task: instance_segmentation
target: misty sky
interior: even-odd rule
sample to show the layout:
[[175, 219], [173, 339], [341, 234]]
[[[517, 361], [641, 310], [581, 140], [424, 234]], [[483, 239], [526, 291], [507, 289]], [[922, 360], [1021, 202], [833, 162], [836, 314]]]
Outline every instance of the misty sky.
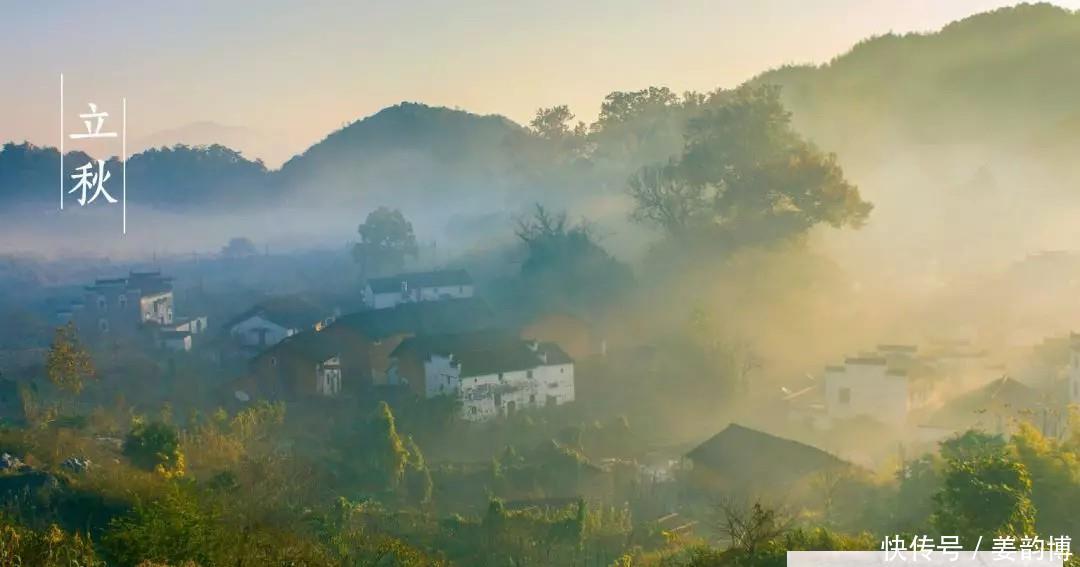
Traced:
[[[664, 0], [625, 0], [528, 2], [485, 0], [390, 2], [289, 2], [274, 0], [247, 3], [195, 0], [187, 2], [37, 2], [6, 5], [0, 25], [0, 44], [3, 48], [0, 138], [55, 146], [58, 135], [58, 74], [64, 72], [69, 109], [87, 99], [106, 107], [128, 97], [129, 137], [136, 146], [185, 135], [230, 138], [275, 166], [345, 123], [404, 100], [501, 114], [526, 123], [538, 107], [566, 103], [586, 122], [594, 119], [602, 97], [609, 92], [662, 84], [678, 91], [731, 86], [780, 63], [824, 62], [865, 37], [881, 33], [932, 30], [966, 15], [1014, 3], [1000, 0]], [[1054, 2], [1076, 10], [1080, 0]]]

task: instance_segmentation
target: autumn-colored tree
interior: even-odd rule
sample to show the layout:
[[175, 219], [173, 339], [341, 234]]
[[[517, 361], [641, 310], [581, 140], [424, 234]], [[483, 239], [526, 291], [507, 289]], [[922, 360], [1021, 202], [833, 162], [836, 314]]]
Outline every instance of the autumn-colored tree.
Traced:
[[72, 323], [56, 328], [53, 341], [46, 357], [46, 371], [48, 379], [56, 386], [75, 395], [81, 393], [86, 380], [96, 376], [96, 370], [89, 352], [83, 347], [78, 338], [76, 330]]
[[185, 459], [181, 450], [179, 434], [175, 428], [163, 422], [146, 422], [141, 420], [136, 422], [124, 441], [123, 448], [123, 453], [131, 459], [132, 463], [144, 469], [156, 471], [167, 476], [182, 476], [185, 469]]

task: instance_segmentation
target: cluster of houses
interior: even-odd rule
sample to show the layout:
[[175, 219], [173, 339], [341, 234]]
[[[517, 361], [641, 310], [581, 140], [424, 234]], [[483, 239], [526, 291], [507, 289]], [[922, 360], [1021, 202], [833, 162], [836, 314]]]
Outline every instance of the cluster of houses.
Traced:
[[1080, 335], [1072, 335], [1069, 363], [1061, 379], [1055, 378], [1044, 384], [1030, 384], [1012, 377], [1007, 367], [965, 341], [934, 341], [922, 348], [916, 345], [879, 345], [876, 349], [845, 358], [841, 364], [827, 366], [819, 377], [809, 376], [800, 386], [782, 388], [782, 399], [789, 421], [822, 433], [849, 425], [855, 420], [864, 420], [889, 428], [900, 437], [918, 442], [932, 443], [967, 429], [975, 428], [994, 433], [1008, 433], [1020, 419], [1036, 423], [1045, 434], [1055, 436], [1067, 430], [1068, 406], [1080, 402]]
[[364, 292], [365, 310], [347, 314], [325, 310], [299, 297], [284, 297], [262, 302], [223, 325], [235, 352], [248, 359], [246, 374], [232, 384], [234, 398], [242, 403], [254, 399], [332, 398], [371, 387], [407, 388], [420, 397], [454, 396], [460, 401], [463, 418], [478, 421], [509, 415], [518, 410], [564, 404], [574, 400], [574, 362], [556, 342], [534, 340], [525, 332], [501, 327], [486, 302], [474, 296], [474, 283], [463, 269], [404, 274], [369, 280]]
[[132, 270], [127, 277], [100, 279], [83, 288], [83, 297], [56, 312], [59, 324], [74, 323], [78, 329], [81, 337], [92, 343], [113, 339], [118, 341], [150, 340], [160, 348], [177, 351], [188, 351], [192, 349], [194, 337], [207, 331], [207, 320], [206, 316], [177, 317], [174, 311], [174, 297], [172, 279], [162, 275], [159, 271], [137, 272]]
[[[523, 330], [502, 327], [488, 305], [475, 295], [474, 282], [465, 270], [444, 270], [402, 274], [368, 280], [363, 292], [361, 311], [343, 314], [337, 309], [328, 309], [299, 296], [280, 296], [261, 301], [220, 325], [220, 334], [212, 341], [220, 351], [213, 354], [226, 367], [233, 366], [240, 377], [229, 385], [229, 395], [242, 404], [259, 398], [288, 400], [330, 398], [379, 387], [407, 389], [422, 397], [455, 396], [460, 402], [464, 419], [482, 421], [523, 409], [565, 404], [574, 400], [574, 362], [558, 343], [545, 339], [553, 334], [567, 338], [571, 351], [585, 348], [575, 326], [555, 315]], [[59, 324], [75, 323], [81, 338], [89, 344], [130, 341], [172, 351], [190, 351], [207, 331], [207, 316], [178, 317], [175, 312], [172, 279], [158, 272], [130, 272], [126, 278], [100, 279], [83, 288], [83, 297], [56, 312]]]
[[[969, 429], [1008, 435], [1021, 420], [1033, 425], [1046, 436], [1059, 437], [1068, 434], [1069, 407], [1080, 403], [1080, 334], [1072, 333], [1067, 339], [1068, 361], [1064, 368], [1040, 381], [1037, 377], [1013, 378], [1006, 367], [967, 341], [931, 341], [927, 345], [885, 344], [826, 367], [819, 376], [807, 376], [803, 383], [781, 389], [781, 399], [793, 437], [825, 441], [831, 432], [858, 431], [858, 436], [875, 439], [874, 424], [895, 433], [904, 459], [903, 447], [926, 447]], [[697, 488], [719, 492], [785, 490], [789, 498], [821, 490], [827, 483], [858, 477], [861, 470], [859, 463], [874, 466], [884, 461], [866, 458], [863, 450], [845, 450], [843, 442], [830, 444], [835, 454], [804, 443], [734, 423], [689, 451], [677, 466]], [[889, 463], [897, 456], [887, 450]]]

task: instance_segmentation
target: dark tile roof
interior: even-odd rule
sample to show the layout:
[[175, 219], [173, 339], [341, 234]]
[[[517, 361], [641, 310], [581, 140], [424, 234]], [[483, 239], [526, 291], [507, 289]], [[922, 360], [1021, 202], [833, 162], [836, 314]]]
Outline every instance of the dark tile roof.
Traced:
[[260, 359], [269, 356], [275, 356], [284, 358], [293, 357], [317, 364], [339, 355], [339, 350], [335, 340], [325, 333], [312, 330], [298, 333], [283, 340], [258, 355], [256, 359]]
[[255, 316], [260, 316], [287, 329], [305, 329], [313, 326], [329, 316], [329, 311], [299, 296], [281, 296], [262, 301], [254, 306], [231, 319], [224, 327], [228, 329], [243, 321]]
[[[407, 338], [391, 353], [393, 357], [414, 356], [423, 360], [434, 354], [445, 356], [452, 354], [461, 367], [461, 376], [466, 377], [532, 369], [542, 365], [566, 364], [573, 360], [554, 343], [541, 343], [534, 346], [531, 341], [521, 339], [514, 334], [498, 329], [467, 333], [418, 336]], [[548, 357], [545, 363], [542, 357], [543, 353]]]
[[803, 443], [774, 436], [767, 433], [732, 423], [722, 431], [690, 451], [687, 456], [698, 467], [710, 469], [736, 482], [754, 482], [760, 480], [770, 482], [793, 482], [810, 474], [833, 467], [850, 467], [851, 465], [829, 453]]
[[525, 343], [519, 341], [517, 344], [505, 344], [493, 345], [491, 349], [456, 352], [455, 357], [461, 367], [461, 377], [480, 376], [508, 372], [527, 370], [540, 366], [541, 362], [536, 352], [532, 351]]
[[563, 364], [568, 364], [573, 363], [573, 359], [556, 343], [552, 342], [543, 342], [539, 344], [539, 351], [547, 355], [546, 364], [550, 365]]
[[374, 341], [399, 334], [422, 335], [456, 333], [476, 331], [495, 327], [495, 316], [490, 308], [483, 300], [476, 298], [465, 298], [400, 304], [392, 308], [363, 311], [339, 317], [331, 327], [336, 331], [344, 329], [362, 335]]
[[96, 291], [102, 287], [124, 287], [126, 291], [137, 292], [142, 296], [155, 295], [173, 291], [172, 278], [163, 276], [158, 270], [153, 272], [130, 272], [129, 277], [96, 279], [94, 284], [86, 287], [87, 291]]
[[415, 355], [419, 358], [426, 358], [431, 355], [447, 355], [458, 352], [491, 350], [505, 346], [523, 344], [522, 340], [512, 333], [501, 329], [485, 329], [477, 331], [458, 333], [451, 333], [418, 335], [407, 338], [400, 343], [391, 354], [391, 356]]
[[932, 427], [953, 428], [959, 429], [972, 427], [982, 414], [993, 407], [1006, 413], [1016, 413], [1041, 407], [1045, 403], [1039, 391], [1034, 388], [1007, 376], [994, 379], [978, 388], [957, 396], [932, 413], [924, 424]]
[[392, 293], [402, 290], [402, 282], [406, 282], [409, 289], [433, 287], [442, 287], [470, 285], [474, 282], [465, 270], [459, 269], [455, 270], [445, 270], [399, 274], [394, 276], [381, 278], [373, 278], [367, 282], [375, 293]]

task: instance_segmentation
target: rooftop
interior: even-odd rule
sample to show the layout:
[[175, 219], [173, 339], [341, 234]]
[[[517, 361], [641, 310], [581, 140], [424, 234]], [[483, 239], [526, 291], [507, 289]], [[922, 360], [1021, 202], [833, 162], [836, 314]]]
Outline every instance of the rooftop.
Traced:
[[476, 298], [464, 298], [439, 301], [408, 303], [399, 304], [391, 308], [358, 312], [340, 317], [330, 328], [336, 332], [343, 331], [356, 333], [372, 340], [378, 340], [396, 335], [426, 335], [469, 332], [494, 328], [495, 317], [491, 309], [483, 300]]
[[288, 329], [303, 329], [314, 326], [329, 315], [328, 311], [300, 296], [290, 295], [271, 298], [260, 302], [230, 320], [224, 327], [228, 329], [241, 322], [255, 316], [259, 316], [276, 324]]
[[171, 277], [162, 276], [159, 271], [149, 272], [137, 272], [131, 271], [128, 277], [95, 279], [94, 284], [85, 287], [89, 291], [98, 291], [102, 288], [110, 288], [121, 287], [130, 292], [137, 292], [143, 297], [171, 292], [173, 289]]
[[[847, 467], [852, 465], [829, 453], [812, 446], [732, 423], [726, 428], [689, 452], [687, 456], [697, 467], [702, 466], [720, 473], [737, 481], [791, 482], [812, 473], [833, 467]], [[776, 463], [785, 463], [778, 467]]]
[[407, 338], [392, 352], [391, 356], [398, 357], [410, 355], [425, 359], [433, 355], [452, 356], [460, 364], [462, 377], [478, 376], [533, 369], [540, 366], [572, 363], [572, 359], [555, 343], [537, 343], [519, 338], [502, 330], [483, 330], [467, 333], [418, 336]]
[[333, 338], [321, 332], [311, 330], [295, 334], [279, 342], [257, 356], [258, 359], [266, 356], [289, 357], [295, 357], [316, 364], [324, 362], [339, 355], [339, 350]]

